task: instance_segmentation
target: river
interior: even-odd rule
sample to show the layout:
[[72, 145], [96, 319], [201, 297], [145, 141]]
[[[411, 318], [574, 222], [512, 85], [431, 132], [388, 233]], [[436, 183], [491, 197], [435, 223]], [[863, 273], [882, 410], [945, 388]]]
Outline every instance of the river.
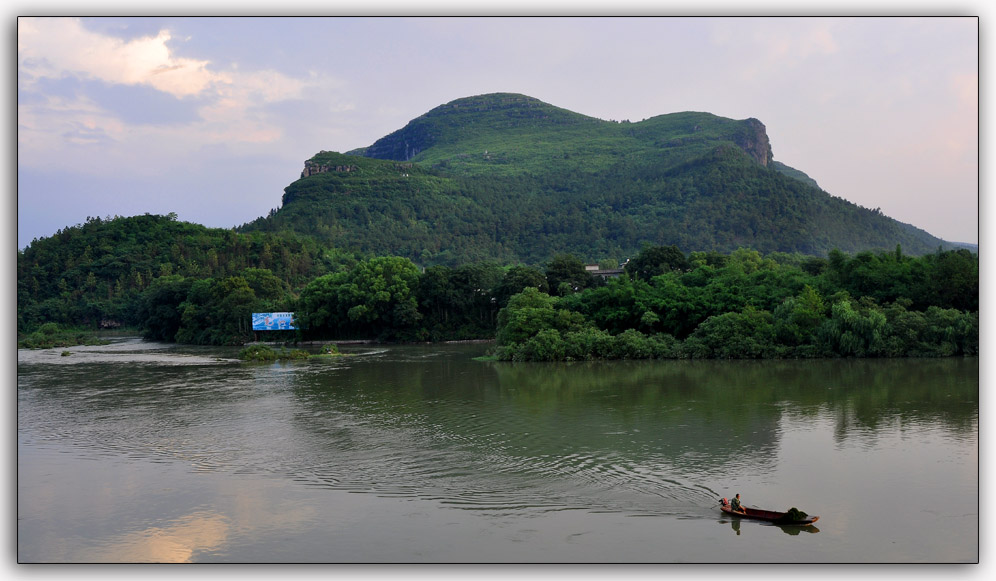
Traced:
[[[239, 362], [236, 348], [191, 347], [123, 339], [104, 346], [17, 352], [17, 555], [20, 563], [190, 562], [343, 563], [958, 563], [979, 561], [979, 359], [764, 361], [634, 361], [525, 364], [481, 361], [488, 345], [350, 346], [343, 357], [270, 364]], [[718, 510], [718, 499], [738, 493], [746, 505], [781, 511], [794, 507], [821, 518], [813, 527], [782, 527], [728, 517]]]

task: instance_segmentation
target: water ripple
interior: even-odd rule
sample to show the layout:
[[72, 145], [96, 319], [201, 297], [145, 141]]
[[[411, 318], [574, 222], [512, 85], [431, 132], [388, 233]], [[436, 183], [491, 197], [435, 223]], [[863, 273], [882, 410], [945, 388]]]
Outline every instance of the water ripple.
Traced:
[[[82, 350], [73, 366], [50, 354], [18, 355], [18, 400], [33, 405], [18, 405], [19, 443], [62, 443], [94, 457], [118, 456], [148, 462], [181, 462], [193, 473], [214, 472], [263, 475], [289, 479], [301, 485], [392, 497], [432, 500], [453, 507], [493, 512], [581, 510], [639, 515], [674, 514], [694, 518], [716, 503], [715, 481], [728, 478], [726, 471], [754, 470], [783, 436], [779, 420], [786, 415], [786, 405], [772, 405], [734, 423], [712, 421], [695, 398], [667, 400], [667, 390], [638, 392], [642, 399], [628, 404], [623, 390], [579, 389], [559, 379], [550, 390], [507, 390], [485, 364], [444, 357], [434, 350], [364, 351], [368, 356], [318, 363], [259, 365], [231, 364], [224, 350], [185, 351], [128, 342], [103, 349]], [[892, 433], [910, 424], [889, 417], [847, 441], [863, 446], [903, 445], [878, 436], [882, 424]], [[941, 425], [935, 438], [950, 438], [950, 429]]]

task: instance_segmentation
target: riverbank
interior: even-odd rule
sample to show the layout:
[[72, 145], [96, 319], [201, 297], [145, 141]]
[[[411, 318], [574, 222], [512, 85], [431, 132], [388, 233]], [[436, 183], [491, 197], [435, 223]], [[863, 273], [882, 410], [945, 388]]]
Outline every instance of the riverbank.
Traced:
[[359, 345], [421, 345], [444, 344], [483, 344], [494, 343], [495, 339], [483, 339], [461, 340], [444, 341], [434, 342], [430, 341], [418, 342], [385, 342], [372, 339], [352, 339], [348, 340], [319, 340], [297, 341], [255, 341], [244, 344], [245, 346], [262, 345], [321, 345], [332, 344], [340, 346]]
[[71, 347], [83, 345], [104, 345], [110, 342], [92, 331], [77, 329], [64, 329], [53, 323], [46, 323], [30, 334], [18, 337], [17, 347], [27, 349], [43, 349], [63, 347]]

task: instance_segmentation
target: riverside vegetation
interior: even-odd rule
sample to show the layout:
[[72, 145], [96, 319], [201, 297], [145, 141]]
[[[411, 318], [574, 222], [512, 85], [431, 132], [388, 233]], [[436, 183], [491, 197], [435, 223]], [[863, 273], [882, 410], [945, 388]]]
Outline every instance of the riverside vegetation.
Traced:
[[938, 251], [914, 257], [896, 250], [848, 254], [835, 250], [826, 257], [739, 249], [727, 254], [712, 251], [684, 253], [674, 246], [647, 246], [626, 264], [621, 276], [604, 280], [588, 273], [579, 257], [561, 253], [539, 266], [481, 261], [454, 267], [439, 265], [421, 269], [409, 259], [395, 256], [365, 256], [326, 248], [309, 239], [289, 234], [239, 233], [178, 222], [173, 215], [92, 220], [34, 244], [18, 256], [18, 337], [28, 339], [53, 330], [52, 323], [93, 329], [110, 324], [136, 328], [148, 339], [200, 344], [237, 345], [256, 340], [248, 322], [252, 311], [295, 311], [302, 329], [283, 338], [300, 341], [363, 339], [394, 341], [495, 340], [495, 356], [505, 360], [546, 360], [644, 358], [686, 358], [873, 357], [973, 355], [978, 353], [978, 255], [963, 249]]
[[[513, 297], [498, 316], [497, 353], [498, 359], [543, 361], [588, 359], [697, 358], [873, 357], [977, 355], [978, 351], [978, 317], [977, 292], [947, 293], [948, 283], [978, 271], [976, 259], [967, 251], [941, 252], [918, 259], [903, 258], [899, 247], [895, 253], [861, 253], [851, 258], [835, 250], [827, 260], [807, 258], [798, 263], [791, 257], [762, 258], [756, 251], [739, 250], [728, 256], [693, 253], [687, 263], [677, 251], [671, 254], [678, 262], [662, 263], [640, 275], [637, 267], [627, 269], [627, 274], [604, 284], [555, 297], [534, 287]], [[649, 248], [639, 257], [662, 249]]]
[[52, 322], [43, 324], [31, 333], [23, 336], [19, 334], [17, 344], [18, 348], [39, 349], [45, 349], [59, 347], [68, 347], [82, 345], [98, 345], [107, 344], [105, 340], [99, 338], [89, 329], [65, 329]]

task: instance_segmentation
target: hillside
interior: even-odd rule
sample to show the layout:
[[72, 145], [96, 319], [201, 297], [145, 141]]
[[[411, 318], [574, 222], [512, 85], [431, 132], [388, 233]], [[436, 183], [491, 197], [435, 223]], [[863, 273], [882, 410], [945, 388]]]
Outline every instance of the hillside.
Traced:
[[133, 217], [89, 218], [85, 223], [62, 229], [51, 237], [36, 240], [17, 256], [17, 327], [20, 332], [50, 321], [62, 324], [112, 327], [134, 323], [145, 293], [171, 281], [184, 280], [190, 281], [238, 276], [246, 278], [261, 297], [279, 297], [325, 273], [334, 266], [335, 257], [313, 240], [288, 233], [274, 234], [256, 232], [246, 234], [179, 221], [175, 215], [162, 216], [147, 214]]
[[495, 94], [460, 99], [435, 108], [365, 148], [344, 154], [323, 151], [306, 161], [300, 178], [286, 187], [280, 209], [243, 227], [248, 230], [297, 232], [349, 251], [405, 256], [421, 264], [456, 264], [485, 259], [538, 264], [558, 253], [572, 253], [588, 261], [633, 257], [645, 244], [678, 246], [682, 251], [729, 251], [746, 246], [767, 254], [774, 251], [824, 255], [834, 248], [849, 252], [900, 247], [908, 254], [922, 254], [951, 246], [921, 230], [825, 193], [803, 172], [775, 161], [764, 125], [756, 119], [733, 120], [696, 112], [665, 114], [635, 123], [604, 121], [568, 111], [523, 95]]

